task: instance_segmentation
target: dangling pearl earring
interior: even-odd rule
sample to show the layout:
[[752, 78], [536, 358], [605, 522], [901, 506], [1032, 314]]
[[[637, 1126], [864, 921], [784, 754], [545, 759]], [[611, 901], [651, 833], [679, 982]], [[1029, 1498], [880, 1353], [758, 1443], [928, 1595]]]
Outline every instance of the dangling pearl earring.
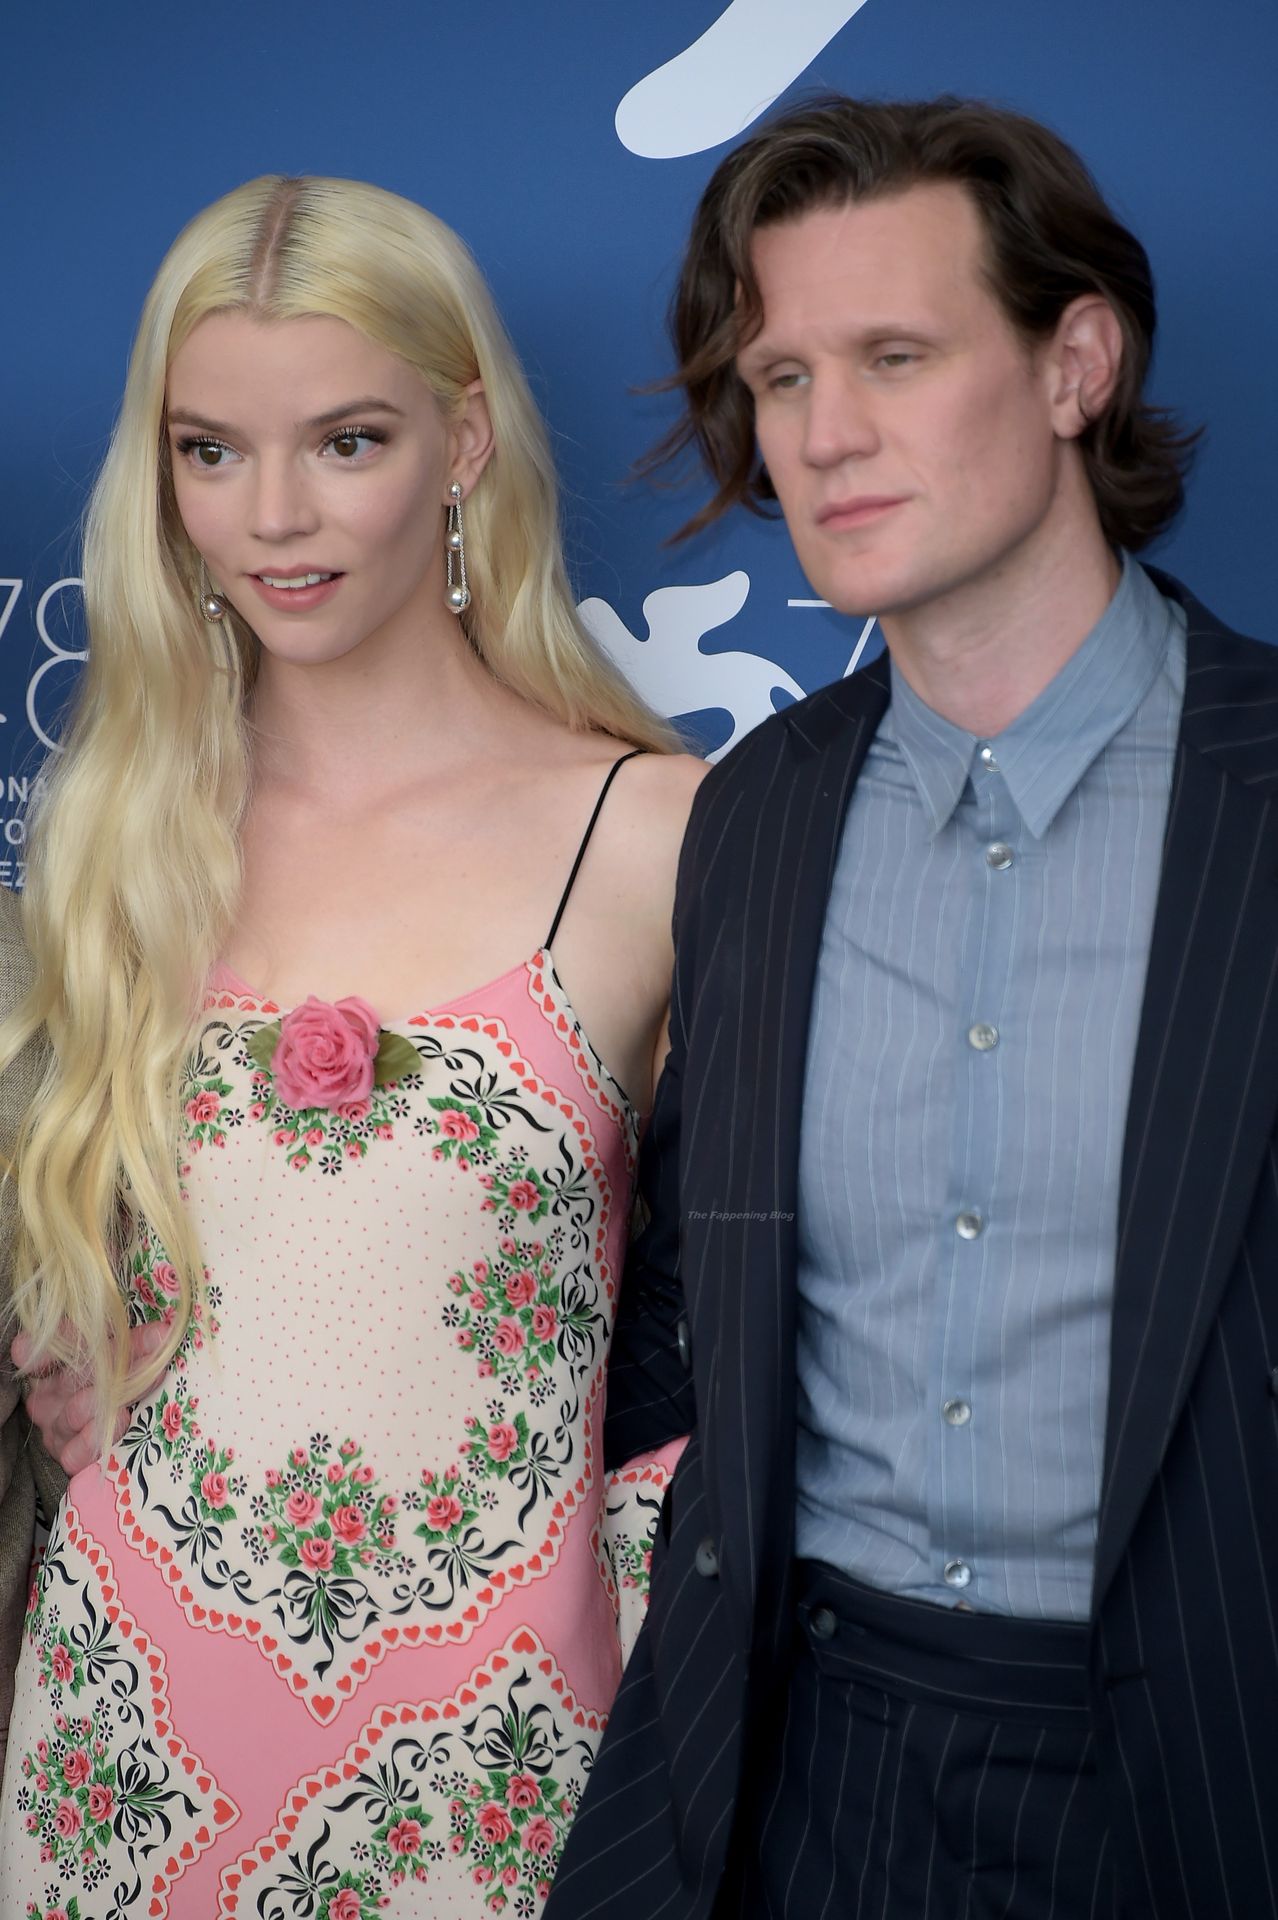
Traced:
[[228, 605], [225, 599], [210, 586], [203, 562], [201, 562], [201, 577], [202, 591], [199, 604], [204, 620], [214, 623], [223, 619], [227, 613]]
[[461, 483], [454, 481], [449, 488], [450, 500], [445, 541], [447, 578], [446, 606], [458, 616], [469, 606], [471, 598], [468, 586], [465, 552], [462, 500], [464, 491]]

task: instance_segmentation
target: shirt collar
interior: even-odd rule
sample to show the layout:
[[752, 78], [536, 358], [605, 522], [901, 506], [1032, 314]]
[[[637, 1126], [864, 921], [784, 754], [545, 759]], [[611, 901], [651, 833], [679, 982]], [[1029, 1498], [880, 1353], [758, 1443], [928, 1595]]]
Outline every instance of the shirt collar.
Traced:
[[[1012, 799], [1030, 833], [1040, 840], [1090, 766], [1137, 710], [1165, 662], [1176, 613], [1134, 558], [1124, 553], [1119, 584], [1104, 613], [1083, 642], [1039, 696], [991, 745]], [[936, 833], [949, 821], [965, 789], [975, 756], [984, 742], [930, 710], [893, 666], [891, 703], [884, 724], [901, 753]]]

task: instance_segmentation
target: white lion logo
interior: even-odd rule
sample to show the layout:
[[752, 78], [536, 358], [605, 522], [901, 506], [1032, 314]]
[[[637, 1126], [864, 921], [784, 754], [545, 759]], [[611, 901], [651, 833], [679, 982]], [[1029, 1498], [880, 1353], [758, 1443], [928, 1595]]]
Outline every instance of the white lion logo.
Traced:
[[649, 632], [644, 639], [633, 636], [610, 605], [600, 597], [584, 600], [579, 610], [586, 627], [642, 697], [652, 707], [670, 718], [715, 708], [730, 710], [734, 724], [730, 738], [709, 757], [716, 760], [774, 711], [773, 690], [782, 689], [797, 701], [806, 692], [788, 672], [766, 657], [741, 651], [702, 653], [701, 637], [739, 614], [750, 590], [749, 575], [739, 570], [710, 583], [658, 588], [645, 598], [642, 611]]
[[779, 96], [865, 4], [863, 0], [731, 0], [723, 13], [693, 44], [635, 84], [625, 95], [616, 111], [616, 132], [622, 144], [641, 158], [666, 159], [699, 153], [741, 135]]

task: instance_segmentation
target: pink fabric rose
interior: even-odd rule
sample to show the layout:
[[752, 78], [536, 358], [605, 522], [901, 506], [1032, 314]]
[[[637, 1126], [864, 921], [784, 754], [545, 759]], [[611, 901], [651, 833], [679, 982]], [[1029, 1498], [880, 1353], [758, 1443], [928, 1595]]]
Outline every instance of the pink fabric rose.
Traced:
[[540, 1196], [537, 1188], [534, 1183], [526, 1179], [520, 1179], [511, 1184], [507, 1196], [510, 1206], [517, 1210], [531, 1212], [535, 1210], [539, 1202]]
[[352, 1503], [338, 1507], [333, 1513], [331, 1519], [335, 1534], [346, 1544], [356, 1544], [365, 1537], [366, 1525], [360, 1509]]
[[303, 1005], [284, 1016], [272, 1066], [277, 1096], [295, 1110], [317, 1107], [337, 1108], [348, 1102], [368, 1100], [374, 1086], [374, 1063], [380, 1040], [380, 1023], [374, 1011], [364, 999], [353, 995], [330, 1005], [310, 995]]
[[435, 1495], [428, 1503], [426, 1511], [426, 1523], [433, 1532], [443, 1533], [449, 1531], [461, 1521], [464, 1511], [460, 1502], [453, 1494]]
[[302, 1527], [309, 1525], [319, 1511], [319, 1502], [314, 1495], [302, 1489], [298, 1489], [290, 1494], [285, 1504], [285, 1516], [293, 1526]]
[[495, 1803], [489, 1803], [481, 1810], [476, 1823], [479, 1831], [486, 1843], [491, 1846], [500, 1844], [507, 1840], [513, 1830], [512, 1822], [506, 1812]]
[[520, 1810], [527, 1810], [536, 1805], [540, 1797], [540, 1789], [535, 1777], [525, 1774], [514, 1774], [508, 1784], [506, 1796], [508, 1804]]
[[181, 1435], [183, 1416], [181, 1404], [177, 1401], [170, 1401], [165, 1404], [161, 1417], [161, 1423], [165, 1435], [170, 1441], [174, 1441]]
[[201, 1481], [201, 1492], [204, 1499], [211, 1508], [220, 1508], [226, 1505], [228, 1494], [228, 1485], [226, 1476], [219, 1472], [208, 1472]]
[[220, 1096], [214, 1092], [207, 1090], [198, 1093], [186, 1103], [185, 1111], [188, 1118], [193, 1124], [206, 1124], [216, 1120], [221, 1110]]
[[329, 1903], [327, 1911], [327, 1920], [361, 1920], [361, 1908], [360, 1895], [355, 1888], [346, 1888], [337, 1892]]
[[412, 1854], [420, 1846], [423, 1829], [417, 1820], [404, 1817], [388, 1830], [386, 1837], [387, 1844], [393, 1853], [404, 1855]]
[[300, 1559], [305, 1566], [314, 1571], [327, 1571], [332, 1567], [334, 1554], [332, 1539], [309, 1536], [302, 1541], [300, 1548]]
[[[73, 1663], [70, 1655], [65, 1647], [58, 1645], [54, 1649], [51, 1659], [51, 1665], [54, 1676], [61, 1684], [68, 1684], [73, 1677], [74, 1671]], [[42, 1759], [46, 1756], [41, 1754]]]
[[84, 1784], [88, 1779], [92, 1769], [88, 1754], [82, 1749], [74, 1749], [66, 1754], [62, 1764], [62, 1772], [69, 1787], [76, 1788]]
[[155, 1264], [153, 1270], [153, 1280], [164, 1293], [175, 1296], [179, 1290], [179, 1280], [176, 1270], [170, 1262], [162, 1261]]
[[488, 1446], [491, 1457], [499, 1463], [508, 1460], [517, 1449], [520, 1440], [516, 1429], [511, 1423], [502, 1422], [490, 1427], [488, 1435]]
[[557, 1315], [555, 1309], [548, 1305], [542, 1304], [534, 1307], [532, 1323], [534, 1335], [538, 1340], [547, 1341], [553, 1339], [557, 1331]]
[[440, 1113], [438, 1122], [441, 1132], [448, 1138], [463, 1144], [472, 1142], [479, 1137], [479, 1128], [469, 1116], [455, 1109], [447, 1109]]
[[552, 1852], [554, 1845], [554, 1830], [549, 1820], [543, 1816], [538, 1816], [529, 1822], [523, 1836], [524, 1847], [531, 1853], [544, 1858]]

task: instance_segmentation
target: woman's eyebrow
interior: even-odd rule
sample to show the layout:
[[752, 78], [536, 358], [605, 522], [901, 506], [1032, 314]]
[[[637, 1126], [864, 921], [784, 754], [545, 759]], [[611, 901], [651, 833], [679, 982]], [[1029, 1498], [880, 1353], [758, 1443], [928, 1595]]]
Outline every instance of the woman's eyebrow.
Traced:
[[[318, 429], [351, 417], [356, 414], [377, 411], [403, 417], [402, 410], [387, 400], [370, 395], [355, 398], [306, 421], [298, 423], [301, 430]], [[230, 438], [236, 437], [238, 429], [226, 423], [215, 421], [188, 408], [171, 409], [167, 417], [170, 425], [190, 426], [214, 434]]]

